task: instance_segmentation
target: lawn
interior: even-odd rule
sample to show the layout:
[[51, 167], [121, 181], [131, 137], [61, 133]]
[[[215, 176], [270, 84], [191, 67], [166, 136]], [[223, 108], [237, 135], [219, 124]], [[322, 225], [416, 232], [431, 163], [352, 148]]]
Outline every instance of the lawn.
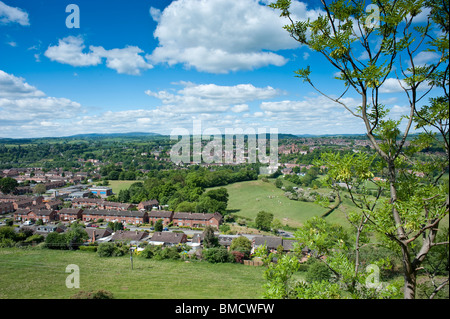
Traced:
[[229, 200], [227, 210], [239, 216], [254, 219], [260, 211], [267, 211], [273, 213], [275, 218], [279, 219], [283, 225], [288, 225], [294, 227], [299, 227], [308, 219], [314, 216], [320, 216], [325, 213], [327, 209], [313, 203], [290, 200], [284, 195], [284, 191], [275, 187], [272, 182], [265, 182], [261, 180], [239, 182], [225, 186], [229, 194]]
[[108, 187], [111, 187], [114, 194], [118, 194], [120, 190], [128, 189], [132, 184], [137, 182], [139, 181], [133, 180], [108, 180], [109, 184]]
[[[73, 295], [80, 290], [94, 290], [103, 289], [112, 292], [115, 298], [120, 299], [259, 299], [262, 295], [262, 287], [264, 283], [263, 272], [265, 268], [248, 266], [240, 264], [211, 264], [207, 262], [194, 261], [190, 262], [178, 261], [159, 261], [137, 257], [133, 258], [133, 270], [132, 270], [129, 256], [104, 258], [98, 257], [96, 253], [76, 251], [59, 251], [39, 249], [0, 248], [0, 299], [66, 299]], [[65, 271], [69, 264], [78, 265], [80, 270], [80, 289], [66, 287], [66, 279], [70, 274]]]

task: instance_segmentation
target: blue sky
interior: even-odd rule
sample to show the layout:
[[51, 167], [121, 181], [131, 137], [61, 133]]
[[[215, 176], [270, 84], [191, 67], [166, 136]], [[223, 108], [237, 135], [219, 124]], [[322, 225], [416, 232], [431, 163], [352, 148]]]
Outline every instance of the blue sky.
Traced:
[[[65, 136], [82, 133], [149, 132], [168, 134], [175, 128], [186, 128], [192, 131], [193, 120], [201, 120], [202, 128], [213, 127], [222, 131], [226, 128], [277, 128], [279, 133], [308, 134], [364, 133], [364, 126], [339, 105], [326, 99], [294, 76], [294, 70], [311, 64], [314, 81], [331, 95], [341, 93], [342, 85], [333, 78], [336, 71], [328, 66], [324, 58], [299, 45], [281, 27], [287, 22], [275, 11], [255, 0], [184, 0], [170, 1], [160, 0], [136, 1], [112, 0], [106, 1], [64, 0], [0, 0], [0, 137], [26, 137]], [[399, 85], [392, 80], [385, 87], [384, 101], [395, 114], [400, 114], [408, 107], [404, 94], [399, 94]], [[300, 19], [317, 17], [320, 12], [315, 1], [301, 2], [293, 0], [293, 14]], [[68, 4], [76, 4], [80, 11], [80, 28], [67, 28], [66, 19], [71, 13], [65, 12]], [[349, 95], [345, 101], [354, 108], [358, 103], [357, 95]], [[436, 56], [423, 54], [417, 58], [430, 63]]]

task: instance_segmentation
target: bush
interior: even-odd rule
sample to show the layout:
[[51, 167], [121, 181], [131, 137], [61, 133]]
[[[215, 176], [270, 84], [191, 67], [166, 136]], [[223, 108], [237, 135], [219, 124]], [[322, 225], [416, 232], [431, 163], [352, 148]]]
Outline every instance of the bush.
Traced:
[[60, 234], [56, 232], [53, 232], [48, 234], [45, 240], [46, 247], [50, 249], [67, 249], [67, 243], [65, 234]]
[[149, 245], [147, 245], [144, 250], [139, 255], [145, 258], [154, 258], [155, 260], [159, 260], [168, 259], [177, 260], [181, 258], [181, 253], [190, 249], [185, 245], [180, 245], [165, 247]]
[[98, 246], [80, 246], [79, 249], [81, 251], [96, 252], [97, 252], [97, 250]]
[[98, 246], [97, 251], [98, 255], [101, 257], [116, 257], [123, 256], [127, 250], [126, 247], [122, 246], [121, 244], [117, 245], [116, 244], [107, 242], [108, 243], [103, 243]]
[[308, 282], [321, 281], [328, 281], [331, 277], [331, 271], [326, 264], [325, 264], [321, 262], [317, 261], [313, 263], [308, 267], [305, 278]]
[[214, 248], [204, 249], [203, 252], [203, 258], [209, 262], [212, 263], [223, 263], [230, 262], [234, 261], [234, 256], [229, 253], [225, 247], [217, 247], [219, 248]]
[[111, 292], [104, 290], [98, 290], [96, 291], [80, 291], [72, 296], [71, 295], [71, 299], [114, 299], [113, 295]]
[[44, 241], [44, 237], [43, 235], [35, 234], [27, 238], [24, 242], [27, 243], [40, 243]]
[[233, 255], [234, 259], [235, 262], [238, 263], [243, 263], [244, 257], [245, 259], [245, 254], [243, 252], [239, 251], [232, 251], [231, 254]]

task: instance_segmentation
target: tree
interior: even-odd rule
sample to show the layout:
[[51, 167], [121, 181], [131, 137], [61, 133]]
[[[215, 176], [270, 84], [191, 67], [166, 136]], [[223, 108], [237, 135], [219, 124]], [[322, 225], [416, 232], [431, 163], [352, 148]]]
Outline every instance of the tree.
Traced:
[[39, 184], [37, 185], [33, 188], [33, 192], [36, 194], [42, 195], [43, 194], [47, 191], [46, 186], [43, 184]]
[[4, 193], [4, 194], [8, 194], [14, 191], [19, 184], [14, 178], [9, 177], [5, 177], [0, 179], [0, 191]]
[[[415, 299], [418, 271], [431, 248], [437, 245], [448, 245], [448, 241], [436, 242], [440, 221], [449, 213], [449, 192], [440, 180], [441, 174], [433, 180], [431, 168], [417, 160], [416, 153], [430, 145], [430, 138], [435, 135], [424, 126], [435, 128], [447, 157], [439, 161], [439, 168], [443, 171], [448, 170], [448, 113], [443, 106], [448, 100], [449, 66], [448, 61], [449, 5], [448, 0], [441, 1], [403, 0], [396, 1], [380, 0], [374, 2], [379, 13], [378, 21], [373, 22], [372, 12], [366, 11], [363, 2], [336, 0], [329, 4], [322, 0], [322, 13], [315, 20], [295, 21], [290, 11], [291, 0], [279, 0], [270, 6], [280, 11], [289, 21], [285, 28], [295, 40], [323, 56], [325, 60], [338, 74], [335, 79], [344, 85], [342, 92], [337, 98], [325, 93], [314, 84], [309, 66], [295, 71], [296, 76], [310, 85], [325, 97], [339, 104], [360, 121], [377, 155], [377, 172], [385, 171], [386, 183], [378, 183], [381, 195], [385, 190], [389, 195], [387, 199], [379, 196], [371, 204], [362, 197], [353, 201], [359, 209], [358, 216], [353, 216], [353, 223], [358, 234], [362, 234], [369, 224], [373, 231], [383, 235], [384, 244], [401, 253], [404, 278], [404, 299]], [[407, 109], [400, 119], [389, 118], [389, 108], [382, 104], [382, 86], [392, 81], [398, 84], [404, 94], [404, 99]], [[442, 89], [442, 97], [432, 100], [429, 107], [421, 106], [421, 100], [434, 89]], [[408, 147], [406, 142], [415, 121], [417, 130], [422, 128], [425, 132]], [[343, 97], [351, 91], [360, 99], [358, 108], [352, 108]], [[421, 64], [417, 58], [421, 52], [431, 52], [437, 59]], [[416, 18], [424, 8], [429, 9], [427, 14], [428, 20], [422, 24], [415, 24]], [[353, 171], [342, 171], [334, 177], [344, 180], [352, 181]], [[417, 178], [417, 170], [424, 171], [426, 178]], [[350, 166], [361, 166], [357, 159], [353, 158]], [[357, 276], [359, 272], [357, 263], [353, 276]]]
[[203, 239], [203, 243], [204, 247], [208, 248], [217, 247], [219, 246], [219, 242], [217, 237], [215, 236], [214, 232], [214, 228], [209, 225], [207, 225], [203, 233], [204, 237]]
[[68, 230], [65, 234], [65, 238], [67, 246], [70, 250], [76, 250], [82, 244], [87, 240], [89, 239], [89, 237], [84, 227], [77, 222], [71, 224], [70, 228]]
[[163, 231], [163, 221], [162, 219], [158, 219], [155, 223], [154, 227], [156, 232], [160, 232]]
[[260, 211], [257, 215], [255, 221], [256, 224], [256, 228], [265, 231], [270, 231], [274, 215], [271, 213], [263, 211]]
[[231, 244], [230, 247], [230, 251], [239, 251], [245, 254], [243, 255], [248, 258], [250, 254], [252, 247], [252, 243], [247, 237], [241, 236], [233, 239]]

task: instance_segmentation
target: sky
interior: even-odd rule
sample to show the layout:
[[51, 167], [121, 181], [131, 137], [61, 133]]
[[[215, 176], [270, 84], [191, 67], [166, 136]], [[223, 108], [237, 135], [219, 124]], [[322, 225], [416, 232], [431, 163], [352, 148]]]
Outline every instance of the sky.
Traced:
[[[194, 131], [194, 123], [201, 123], [201, 129], [214, 128], [222, 132], [228, 129], [276, 130], [280, 133], [299, 134], [364, 134], [364, 124], [338, 104], [321, 95], [310, 86], [294, 76], [294, 70], [310, 66], [313, 73], [312, 79], [320, 89], [335, 97], [342, 93], [343, 84], [334, 79], [337, 70], [329, 66], [324, 57], [299, 44], [282, 28], [288, 21], [277, 11], [266, 6], [267, 1], [245, 0], [132, 0], [95, 0], [0, 0], [0, 137], [13, 138], [67, 136], [88, 133], [150, 132], [169, 135], [179, 128]], [[408, 103], [397, 80], [390, 78], [382, 88], [382, 101], [391, 109], [392, 116], [399, 116], [407, 110]], [[301, 2], [293, 0], [292, 13], [296, 19], [316, 18], [321, 12], [318, 1]], [[428, 52], [419, 52], [415, 57], [419, 63], [431, 63], [436, 56]], [[342, 101], [354, 109], [359, 100], [357, 95], [347, 94]], [[417, 22], [425, 21], [419, 16]]]

